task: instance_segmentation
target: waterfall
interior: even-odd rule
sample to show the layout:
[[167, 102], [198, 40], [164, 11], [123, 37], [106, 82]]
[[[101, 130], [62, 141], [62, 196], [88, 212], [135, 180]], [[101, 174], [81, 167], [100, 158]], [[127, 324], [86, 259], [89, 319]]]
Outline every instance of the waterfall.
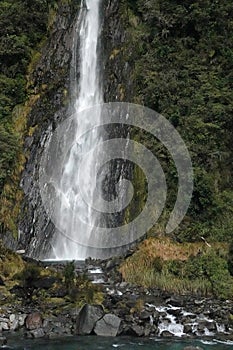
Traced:
[[[100, 10], [100, 0], [85, 0], [81, 2], [81, 7], [74, 31], [73, 42], [73, 48], [71, 70], [71, 93], [74, 97], [73, 102], [76, 126], [74, 137], [70, 151], [63, 166], [61, 177], [57, 186], [57, 190], [60, 195], [59, 206], [56, 210], [58, 211], [59, 223], [60, 232], [57, 233], [52, 244], [53, 248], [52, 257], [61, 260], [83, 260], [89, 255], [88, 248], [77, 243], [79, 235], [85, 235], [88, 241], [91, 237], [96, 218], [89, 206], [80, 198], [80, 194], [77, 190], [77, 171], [80, 165], [80, 155], [97, 144], [100, 138], [98, 130], [93, 130], [82, 137], [83, 131], [87, 129], [90, 122], [84, 113], [79, 113], [83, 110], [94, 105], [101, 104], [103, 100], [98, 61], [98, 50], [100, 26], [99, 10]], [[99, 159], [93, 156], [89, 158], [81, 172], [82, 182], [88, 190], [88, 197], [93, 201], [96, 184], [91, 181], [91, 172], [97, 165]], [[77, 223], [75, 219], [76, 215], [81, 215], [83, 220], [88, 224], [88, 229], [83, 232], [81, 227], [77, 227]], [[91, 117], [98, 121], [100, 117], [99, 111], [92, 113]], [[67, 210], [68, 206], [72, 210]]]

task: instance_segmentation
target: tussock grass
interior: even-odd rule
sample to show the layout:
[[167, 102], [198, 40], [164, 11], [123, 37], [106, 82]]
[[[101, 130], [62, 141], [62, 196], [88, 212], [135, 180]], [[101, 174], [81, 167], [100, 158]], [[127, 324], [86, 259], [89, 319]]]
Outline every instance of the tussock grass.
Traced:
[[[213, 250], [220, 253], [222, 256], [226, 256], [228, 252], [228, 244], [216, 243], [209, 247], [203, 242], [191, 243], [185, 243], [181, 244], [174, 242], [167, 238], [161, 238], [150, 238], [146, 240], [139, 246], [138, 250], [121, 265], [120, 270], [124, 279], [125, 280], [133, 284], [143, 286], [148, 288], [152, 287], [156, 287], [162, 290], [182, 294], [192, 293], [198, 295], [207, 296], [212, 294], [213, 287], [210, 281], [206, 278], [196, 278], [192, 279], [185, 276], [185, 264], [188, 259], [200, 255], [207, 254]], [[176, 271], [173, 273], [170, 272], [170, 266], [178, 262], [178, 272], [176, 277]]]

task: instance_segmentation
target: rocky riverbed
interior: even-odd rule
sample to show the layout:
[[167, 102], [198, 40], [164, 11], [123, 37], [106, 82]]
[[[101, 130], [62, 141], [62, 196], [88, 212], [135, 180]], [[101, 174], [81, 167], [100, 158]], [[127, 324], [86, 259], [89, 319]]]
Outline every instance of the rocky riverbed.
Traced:
[[[75, 263], [75, 270], [78, 275], [84, 274], [93, 284], [98, 286], [103, 298], [101, 303], [76, 303], [64, 298], [64, 290], [51, 288], [57, 283], [56, 277], [41, 277], [34, 282], [40, 294], [51, 289], [53, 294], [53, 303], [46, 306], [38, 304], [35, 298], [28, 303], [24, 303], [22, 298], [10, 305], [2, 305], [0, 309], [0, 318], [1, 344], [5, 343], [7, 338], [13, 332], [19, 332], [27, 338], [55, 338], [70, 335], [88, 335], [95, 334], [101, 336], [114, 336], [123, 335], [141, 337], [161, 337], [165, 338], [180, 337], [212, 337], [233, 340], [233, 302], [228, 300], [222, 301], [209, 298], [200, 298], [188, 295], [175, 295], [155, 289], [148, 289], [131, 285], [121, 280], [121, 276], [117, 269], [122, 259], [116, 258], [105, 261], [99, 261], [89, 260]], [[44, 262], [39, 264], [46, 270], [51, 267], [60, 273], [66, 264]]]

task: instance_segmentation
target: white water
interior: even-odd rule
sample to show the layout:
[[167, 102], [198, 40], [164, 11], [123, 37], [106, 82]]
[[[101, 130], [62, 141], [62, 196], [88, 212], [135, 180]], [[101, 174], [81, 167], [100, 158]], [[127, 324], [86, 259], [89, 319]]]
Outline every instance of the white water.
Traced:
[[[202, 315], [197, 315], [186, 310], [180, 307], [175, 307], [171, 305], [165, 306], [156, 306], [152, 304], [145, 304], [149, 307], [153, 307], [159, 314], [158, 331], [158, 335], [162, 335], [163, 331], [167, 331], [177, 337], [181, 337], [186, 335], [185, 330], [184, 324], [186, 325], [190, 325], [192, 330], [191, 334], [198, 336], [203, 336], [203, 335], [208, 337], [213, 336], [217, 333], [228, 334], [225, 325], [218, 324], [213, 320], [209, 318]], [[173, 310], [180, 310], [180, 315], [187, 317], [187, 316], [191, 316], [190, 320], [185, 320], [172, 314]], [[201, 331], [198, 329], [199, 324], [204, 321], [206, 323], [206, 327]], [[208, 329], [208, 324], [212, 325], [214, 321], [216, 328], [215, 332]]]
[[[53, 243], [53, 250], [52, 254], [55, 260], [84, 260], [87, 256], [88, 252], [86, 247], [78, 245], [80, 235], [85, 235], [87, 241], [91, 238], [92, 232], [96, 219], [88, 205], [83, 202], [78, 191], [77, 175], [80, 162], [80, 155], [96, 145], [100, 137], [97, 130], [90, 132], [80, 139], [80, 137], [88, 127], [90, 123], [85, 114], [79, 112], [85, 109], [102, 103], [102, 91], [98, 68], [98, 44], [100, 27], [99, 14], [100, 0], [83, 0], [80, 11], [74, 31], [73, 42], [73, 52], [71, 72], [71, 86], [74, 97], [73, 105], [74, 105], [76, 117], [76, 134], [69, 154], [63, 167], [62, 177], [60, 179], [58, 192], [59, 194], [60, 206], [58, 210], [59, 227], [64, 234], [57, 234]], [[91, 181], [91, 173], [99, 161], [93, 157], [89, 158], [81, 172], [82, 182], [88, 190], [88, 196], [93, 202], [94, 193], [96, 184]], [[81, 228], [77, 226], [75, 219], [76, 215], [81, 215], [83, 221], [87, 224], [88, 229], [83, 232]], [[98, 121], [101, 116], [97, 113], [92, 113], [91, 117]]]

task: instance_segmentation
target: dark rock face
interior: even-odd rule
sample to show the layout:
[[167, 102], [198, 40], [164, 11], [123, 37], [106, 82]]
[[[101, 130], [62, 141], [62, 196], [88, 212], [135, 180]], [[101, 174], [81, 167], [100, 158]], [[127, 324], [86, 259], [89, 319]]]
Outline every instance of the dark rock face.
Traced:
[[[29, 78], [29, 87], [32, 92], [32, 100], [27, 117], [28, 121], [28, 129], [35, 130], [25, 138], [25, 154], [27, 154], [27, 162], [21, 180], [21, 186], [24, 193], [24, 199], [22, 204], [21, 217], [19, 221], [19, 240], [17, 248], [26, 250], [26, 254], [37, 259], [43, 259], [49, 257], [52, 248], [51, 243], [56, 230], [53, 224], [43, 208], [38, 185], [40, 160], [47, 141], [52, 131], [56, 129], [57, 124], [62, 121], [73, 112], [72, 107], [69, 102], [72, 97], [72, 74], [71, 65], [73, 38], [73, 32], [79, 11], [81, 1], [59, 2], [58, 11], [48, 38], [42, 52], [41, 58]], [[103, 89], [105, 102], [114, 101], [132, 101], [133, 91], [133, 85], [130, 72], [132, 68], [127, 59], [128, 55], [127, 48], [121, 50], [128, 40], [126, 32], [127, 21], [122, 18], [121, 3], [117, 0], [102, 1], [101, 17], [102, 25], [100, 68], [104, 85]], [[12, 248], [16, 248], [14, 242], [9, 244]], [[123, 220], [122, 216], [119, 220]]]
[[116, 101], [133, 102], [134, 94], [134, 81], [132, 77], [133, 66], [132, 62], [129, 61], [132, 53], [129, 43], [130, 39], [127, 33], [128, 19], [122, 16], [122, 12], [124, 12], [119, 1], [115, 0], [109, 0], [104, 3], [103, 15], [103, 19], [102, 50], [102, 59], [104, 63], [102, 70], [104, 86], [104, 98], [105, 102], [114, 102]]
[[30, 107], [30, 111], [27, 116], [28, 122], [28, 128], [34, 130], [31, 136], [28, 136], [25, 141], [25, 154], [29, 155], [21, 180], [21, 186], [24, 193], [24, 199], [22, 205], [21, 216], [19, 224], [19, 240], [18, 247], [26, 250], [26, 254], [37, 258], [46, 257], [51, 248], [50, 244], [51, 238], [54, 233], [54, 226], [48, 217], [43, 207], [38, 184], [39, 174], [39, 166], [44, 147], [51, 131], [55, 128], [58, 121], [62, 121], [70, 113], [68, 110], [67, 97], [69, 86], [69, 74], [72, 49], [72, 33], [78, 12], [80, 1], [71, 3], [60, 3], [57, 15], [55, 19], [48, 39], [42, 51], [41, 57], [34, 71], [29, 78], [29, 87], [32, 92], [32, 97], [33, 102]]
[[119, 332], [120, 325], [121, 323], [121, 319], [118, 317], [114, 315], [110, 314], [106, 314], [104, 317], [97, 322], [95, 327], [94, 330], [95, 334], [101, 336], [116, 336]]
[[94, 327], [98, 320], [99, 320], [103, 317], [104, 313], [102, 306], [98, 305], [94, 306], [86, 304], [82, 308], [77, 318], [77, 322], [76, 333], [80, 335], [85, 335], [89, 334], [93, 331]]

